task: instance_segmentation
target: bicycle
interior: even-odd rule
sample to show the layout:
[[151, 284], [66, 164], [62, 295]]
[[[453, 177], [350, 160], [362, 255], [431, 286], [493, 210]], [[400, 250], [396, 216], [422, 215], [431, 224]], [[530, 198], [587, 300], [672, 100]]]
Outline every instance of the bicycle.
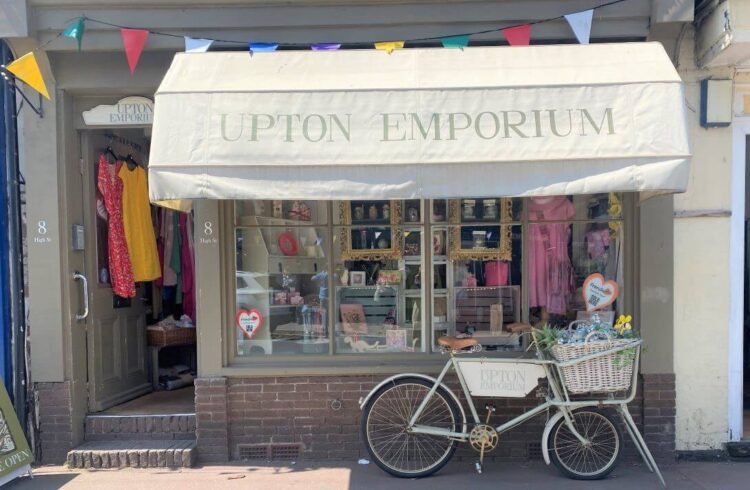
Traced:
[[[484, 455], [497, 447], [501, 434], [548, 410], [556, 412], [547, 420], [542, 437], [542, 455], [547, 466], [551, 462], [568, 478], [582, 480], [604, 479], [618, 465], [623, 447], [623, 439], [617, 419], [603, 409], [612, 407], [620, 418], [649, 470], [656, 473], [662, 485], [667, 486], [655, 461], [627, 408], [636, 395], [638, 367], [642, 340], [638, 339], [629, 344], [563, 362], [545, 358], [539, 351], [536, 357], [498, 358], [471, 356], [481, 351], [481, 346], [472, 338], [441, 337], [438, 341], [441, 352], [451, 355], [437, 378], [421, 374], [409, 373], [396, 375], [381, 382], [359, 403], [363, 413], [361, 425], [362, 438], [373, 461], [383, 470], [395, 476], [413, 478], [428, 476], [440, 470], [452, 457], [459, 442], [468, 442], [480, 455], [475, 467], [481, 474]], [[573, 398], [566, 388], [561, 369], [601, 356], [627, 350], [633, 354], [634, 369], [629, 391], [619, 396], [612, 394], [584, 399]], [[494, 408], [488, 404], [486, 420], [482, 423], [472, 397], [496, 398], [525, 397], [539, 386], [539, 379], [546, 379], [548, 387], [543, 403], [496, 427], [489, 424]], [[451, 368], [455, 371], [471, 416], [471, 423], [457, 395], [443, 383]]]

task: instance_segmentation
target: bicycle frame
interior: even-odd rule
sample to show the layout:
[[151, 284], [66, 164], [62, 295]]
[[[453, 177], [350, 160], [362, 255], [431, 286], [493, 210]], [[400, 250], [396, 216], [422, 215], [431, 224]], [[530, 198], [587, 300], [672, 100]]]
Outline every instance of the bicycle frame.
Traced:
[[413, 432], [453, 438], [465, 442], [470, 434], [466, 431], [456, 432], [441, 428], [422, 426], [416, 424], [424, 409], [451, 369], [455, 371], [468, 404], [473, 421], [476, 425], [481, 422], [465, 377], [460, 364], [470, 362], [478, 362], [484, 364], [527, 364], [536, 365], [542, 368], [550, 390], [545, 402], [503, 424], [494, 428], [499, 433], [503, 433], [549, 409], [556, 408], [562, 413], [570, 430], [584, 443], [584, 439], [573, 427], [570, 412], [575, 409], [590, 406], [601, 406], [624, 405], [634, 400], [637, 387], [637, 369], [633, 369], [633, 378], [629, 395], [625, 398], [594, 399], [584, 400], [571, 400], [562, 380], [559, 369], [597, 357], [637, 347], [635, 362], [637, 367], [640, 354], [640, 340], [636, 343], [585, 356], [571, 361], [561, 362], [546, 359], [524, 358], [474, 358], [460, 359], [452, 353], [432, 387], [413, 415], [407, 429]]
[[[560, 362], [551, 359], [535, 358], [515, 358], [459, 357], [459, 353], [453, 352], [437, 378], [422, 377], [435, 382], [412, 416], [406, 430], [416, 434], [424, 434], [445, 437], [462, 442], [468, 441], [470, 433], [466, 419], [460, 433], [448, 429], [420, 425], [416, 423], [432, 397], [440, 387], [445, 388], [454, 399], [459, 400], [443, 383], [451, 368], [455, 371], [475, 425], [481, 424], [471, 391], [462, 368], [462, 364], [475, 363], [494, 365], [531, 365], [541, 369], [541, 374], [532, 388], [524, 394], [512, 395], [519, 397], [525, 396], [538, 386], [538, 380], [546, 377], [549, 389], [544, 402], [508, 421], [495, 427], [496, 433], [501, 434], [550, 409], [556, 409], [557, 413], [548, 420], [543, 436], [542, 447], [545, 463], [550, 464], [547, 441], [552, 428], [559, 419], [563, 418], [568, 429], [584, 444], [588, 442], [575, 428], [571, 414], [573, 410], [585, 407], [613, 407], [618, 411], [630, 436], [649, 470], [656, 473], [662, 484], [666, 485], [657, 465], [626, 406], [634, 400], [637, 388], [640, 354], [642, 341], [638, 340], [630, 344], [587, 355], [570, 361]], [[624, 397], [616, 398], [611, 394], [606, 398], [573, 400], [564, 383], [561, 369], [599, 357], [635, 348], [636, 350], [630, 391]], [[411, 375], [402, 375], [386, 380], [373, 390], [373, 394], [381, 386], [397, 378]], [[484, 398], [505, 398], [503, 397], [480, 395]], [[369, 395], [361, 404], [366, 404]]]

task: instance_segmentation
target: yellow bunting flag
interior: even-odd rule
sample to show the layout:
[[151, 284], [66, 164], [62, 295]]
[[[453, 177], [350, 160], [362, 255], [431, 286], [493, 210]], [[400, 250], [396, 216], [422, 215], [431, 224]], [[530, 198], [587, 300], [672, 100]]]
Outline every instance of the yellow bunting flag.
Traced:
[[17, 78], [21, 80], [48, 99], [50, 99], [44, 80], [35, 56], [34, 52], [30, 52], [6, 66], [6, 70], [14, 74]]
[[390, 54], [395, 50], [403, 48], [405, 44], [405, 41], [389, 41], [387, 42], [378, 42], [374, 44], [375, 48], [379, 50], [383, 50]]

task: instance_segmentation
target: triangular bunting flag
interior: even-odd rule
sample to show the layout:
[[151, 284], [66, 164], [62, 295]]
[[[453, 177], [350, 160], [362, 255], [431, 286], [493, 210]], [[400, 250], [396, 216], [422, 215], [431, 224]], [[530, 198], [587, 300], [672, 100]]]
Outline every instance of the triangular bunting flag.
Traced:
[[527, 46], [530, 44], [531, 24], [525, 24], [519, 26], [503, 29], [502, 32], [508, 42], [512, 46]]
[[149, 33], [148, 30], [120, 28], [126, 56], [132, 76], [135, 70], [144, 47], [147, 41]]
[[6, 66], [6, 70], [14, 75], [49, 100], [50, 98], [45, 83], [35, 56], [34, 52], [30, 52]]
[[327, 51], [338, 50], [341, 46], [341, 44], [331, 43], [320, 43], [316, 44], [312, 44], [310, 48], [314, 51]]
[[85, 19], [81, 17], [74, 21], [63, 31], [62, 36], [76, 39], [78, 44], [78, 50], [80, 51], [85, 28]]
[[564, 17], [568, 22], [580, 44], [589, 44], [593, 15], [594, 11], [592, 9], [584, 11], [565, 15]]
[[185, 52], [192, 53], [202, 53], [207, 51], [213, 43], [215, 41], [208, 39], [201, 39], [195, 38], [185, 37]]
[[249, 43], [249, 50], [252, 52], [271, 52], [276, 51], [279, 46], [279, 43]]
[[405, 41], [389, 41], [387, 42], [380, 42], [374, 43], [374, 47], [379, 50], [383, 50], [390, 54], [397, 49], [403, 48], [405, 44]]
[[444, 48], [458, 48], [462, 49], [468, 46], [470, 35], [461, 35], [459, 36], [454, 36], [442, 38], [441, 42]]

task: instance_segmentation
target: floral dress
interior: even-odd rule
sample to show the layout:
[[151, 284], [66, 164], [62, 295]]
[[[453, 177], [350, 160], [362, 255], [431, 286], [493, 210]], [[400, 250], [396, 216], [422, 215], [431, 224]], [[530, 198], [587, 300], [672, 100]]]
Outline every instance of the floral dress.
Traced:
[[118, 175], [122, 162], [111, 165], [104, 155], [100, 155], [98, 169], [97, 186], [103, 197], [106, 210], [109, 216], [108, 221], [108, 243], [110, 279], [114, 295], [129, 298], [135, 297], [136, 293], [132, 267], [124, 231], [122, 207], [123, 184]]

